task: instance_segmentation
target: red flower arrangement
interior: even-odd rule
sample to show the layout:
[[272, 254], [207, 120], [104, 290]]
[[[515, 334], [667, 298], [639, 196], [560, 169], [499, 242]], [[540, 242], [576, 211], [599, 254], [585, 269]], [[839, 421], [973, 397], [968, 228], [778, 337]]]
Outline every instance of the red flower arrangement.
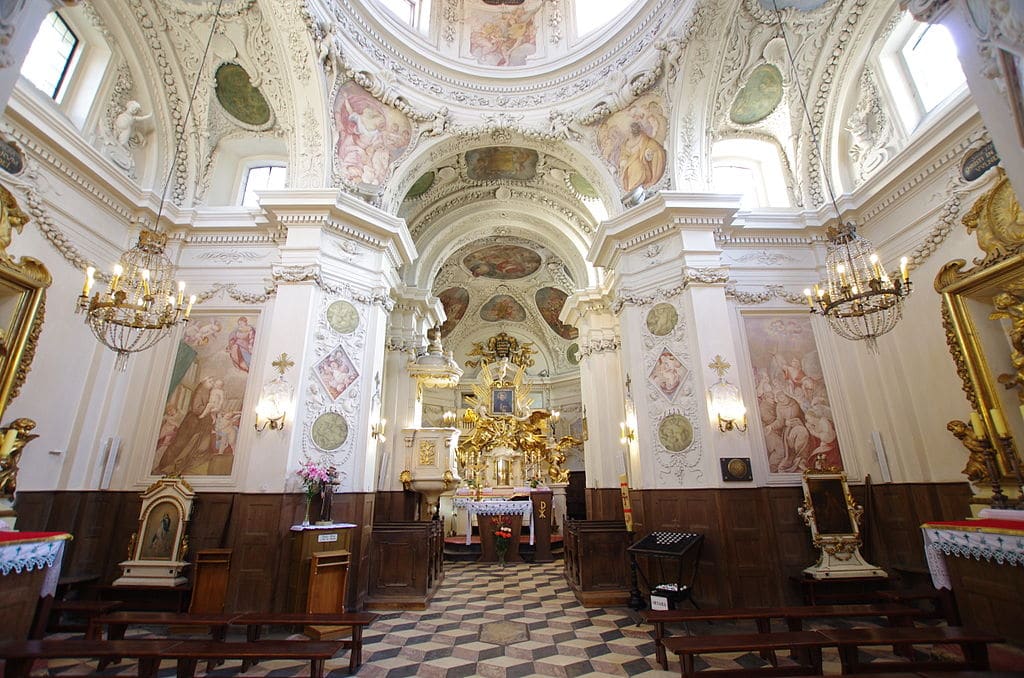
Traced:
[[492, 518], [491, 525], [494, 530], [493, 534], [495, 538], [495, 548], [500, 563], [504, 564], [506, 554], [507, 554], [513, 535], [511, 519], [505, 515], [500, 515]]

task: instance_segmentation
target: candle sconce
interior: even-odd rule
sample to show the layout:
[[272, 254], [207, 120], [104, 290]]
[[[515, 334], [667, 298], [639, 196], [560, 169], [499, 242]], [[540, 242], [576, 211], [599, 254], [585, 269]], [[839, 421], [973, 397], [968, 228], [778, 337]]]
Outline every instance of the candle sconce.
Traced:
[[269, 428], [273, 430], [280, 430], [284, 428], [286, 415], [291, 406], [292, 396], [292, 387], [284, 378], [284, 374], [294, 363], [286, 353], [282, 353], [271, 365], [280, 373], [264, 385], [255, 412], [256, 416], [254, 426], [256, 431], [261, 432]]

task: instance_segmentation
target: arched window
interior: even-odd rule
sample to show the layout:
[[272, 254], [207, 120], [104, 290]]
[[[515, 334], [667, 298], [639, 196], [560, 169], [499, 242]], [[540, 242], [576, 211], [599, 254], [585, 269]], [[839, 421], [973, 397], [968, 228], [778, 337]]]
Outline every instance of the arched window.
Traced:
[[591, 0], [574, 0], [574, 13], [576, 32], [576, 37], [582, 37], [605, 26], [632, 4], [634, 0], [602, 0], [598, 2]]
[[784, 172], [777, 148], [769, 142], [750, 139], [726, 139], [715, 143], [712, 149], [712, 190], [718, 193], [742, 194], [741, 209], [748, 210], [760, 207], [790, 207], [791, 203], [784, 178]]
[[241, 205], [247, 207], [258, 207], [258, 200], [257, 191], [283, 189], [285, 185], [287, 174], [287, 169], [285, 165], [262, 164], [250, 166], [245, 172], [239, 193]]
[[404, 23], [422, 33], [427, 33], [429, 26], [431, 0], [378, 0], [378, 2]]
[[81, 54], [79, 38], [63, 18], [55, 11], [45, 17], [31, 45], [22, 67], [21, 74], [40, 90], [59, 103], [63, 98], [75, 67]]
[[911, 132], [931, 113], [939, 109], [965, 90], [966, 80], [957, 56], [956, 47], [948, 30], [942, 25], [917, 23], [908, 13], [895, 28], [879, 56], [883, 77], [905, 131]]

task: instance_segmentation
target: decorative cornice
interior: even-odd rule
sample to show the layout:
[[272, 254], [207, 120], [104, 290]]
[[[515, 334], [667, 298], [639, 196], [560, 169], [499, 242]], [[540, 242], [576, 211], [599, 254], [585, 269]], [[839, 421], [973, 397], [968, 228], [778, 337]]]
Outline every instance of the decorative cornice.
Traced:
[[612, 338], [606, 338], [580, 341], [580, 345], [579, 356], [581, 361], [590, 357], [593, 355], [603, 353], [616, 352], [621, 349], [621, 340], [617, 337]]
[[791, 304], [802, 305], [807, 302], [801, 293], [788, 291], [781, 285], [766, 285], [761, 291], [743, 290], [738, 289], [735, 282], [731, 281], [725, 288], [726, 297], [742, 304], [758, 304], [765, 303], [774, 299], [779, 299]]
[[196, 303], [201, 304], [209, 300], [218, 295], [223, 294], [240, 303], [253, 305], [262, 304], [266, 302], [276, 294], [277, 289], [275, 284], [269, 285], [263, 293], [248, 292], [243, 290], [238, 289], [237, 285], [233, 283], [226, 284], [218, 283], [196, 295]]

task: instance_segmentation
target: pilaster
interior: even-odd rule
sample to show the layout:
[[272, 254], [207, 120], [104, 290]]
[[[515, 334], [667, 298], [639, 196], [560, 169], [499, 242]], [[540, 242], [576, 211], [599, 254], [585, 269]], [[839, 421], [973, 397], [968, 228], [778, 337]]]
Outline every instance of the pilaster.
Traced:
[[[715, 231], [728, 226], [739, 202], [736, 196], [664, 192], [603, 224], [588, 256], [595, 265], [616, 271], [611, 283], [612, 309], [617, 314], [621, 343], [622, 381], [627, 384], [625, 405], [626, 425], [634, 439], [627, 441], [632, 488], [705, 487], [721, 485], [719, 458], [748, 455], [750, 445], [738, 430], [722, 434], [708, 413], [707, 389], [717, 378], [707, 366], [718, 356], [735, 366], [738, 340], [734, 333], [723, 287], [729, 278], [715, 241]], [[740, 383], [734, 372], [730, 381]]]
[[[256, 464], [264, 452], [287, 445], [287, 478], [294, 479], [294, 470], [303, 458], [323, 459], [339, 469], [339, 492], [374, 492], [381, 448], [371, 429], [381, 418], [385, 350], [388, 316], [394, 305], [392, 290], [398, 286], [397, 269], [417, 255], [403, 221], [347, 195], [328, 190], [292, 190], [267, 192], [260, 197], [270, 228], [286, 234], [279, 261], [272, 271], [279, 290], [267, 330], [268, 356], [278, 356], [283, 351], [293, 357], [295, 394], [294, 415], [281, 436], [263, 435], [251, 457]], [[273, 376], [268, 365], [260, 365], [257, 375], [263, 385]]]

